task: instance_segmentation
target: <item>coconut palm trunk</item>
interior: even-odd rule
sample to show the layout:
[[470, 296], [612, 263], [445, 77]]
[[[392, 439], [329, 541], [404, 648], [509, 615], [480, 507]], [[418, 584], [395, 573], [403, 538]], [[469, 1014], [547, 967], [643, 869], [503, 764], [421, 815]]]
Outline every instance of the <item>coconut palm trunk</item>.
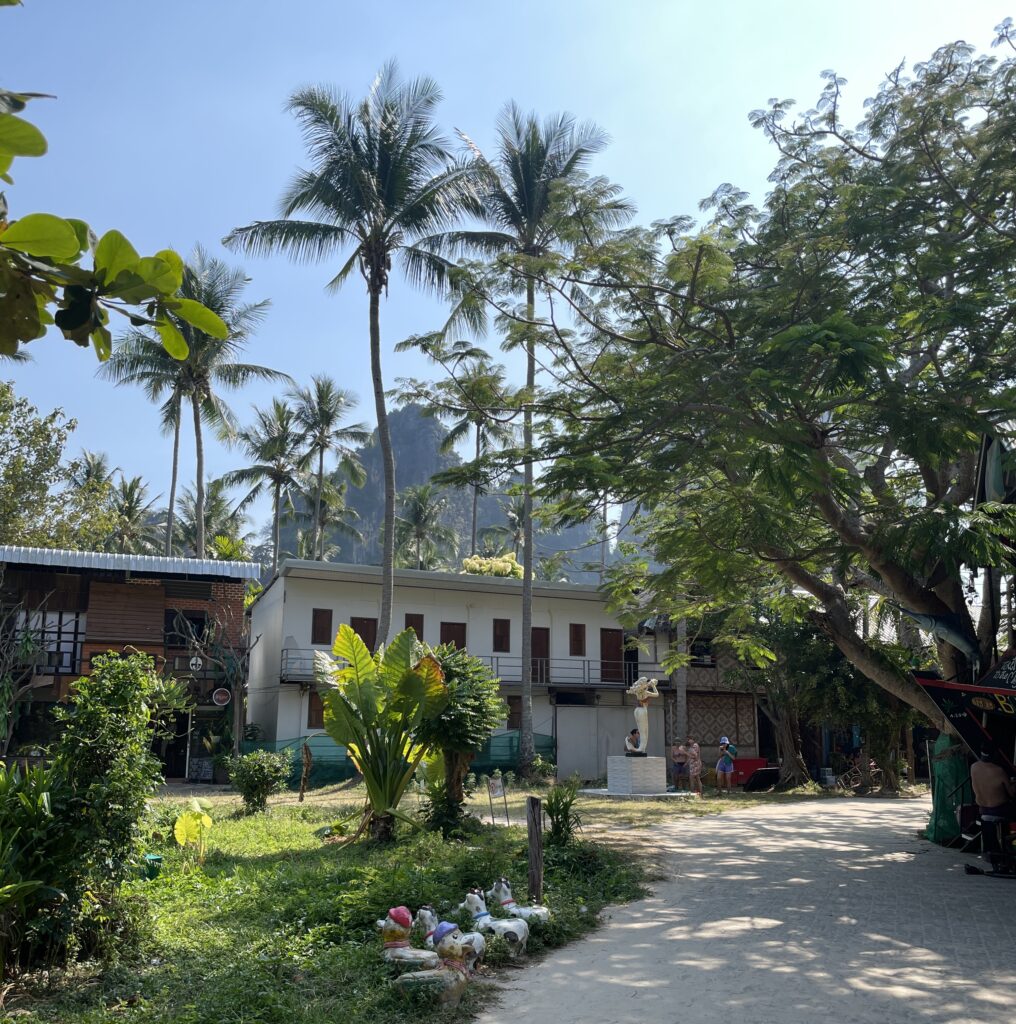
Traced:
[[318, 454], [317, 487], [314, 518], [314, 536], [313, 549], [318, 559], [323, 561], [323, 548], [324, 544], [321, 512], [324, 476], [324, 448], [322, 447]]
[[377, 421], [379, 444], [381, 449], [384, 480], [384, 503], [381, 599], [378, 634], [378, 644], [387, 644], [391, 627], [394, 581], [396, 501], [395, 472], [395, 462], [388, 421], [383, 382], [381, 359], [379, 314], [380, 286], [371, 285], [370, 292], [369, 325], [370, 339], [371, 371]]
[[172, 556], [173, 538], [175, 519], [175, 504], [178, 481], [181, 422], [179, 407], [175, 419], [172, 461], [171, 482], [168, 500], [165, 546], [165, 556]]
[[[531, 335], [526, 340], [527, 369], [526, 374], [527, 399], [524, 409], [523, 432], [524, 468], [523, 577], [522, 597], [521, 692], [520, 751], [519, 767], [522, 774], [527, 774], [536, 756], [533, 730], [532, 683], [532, 610], [534, 567], [533, 523], [532, 519], [534, 472], [532, 457], [533, 441], [533, 421], [532, 400], [535, 383], [535, 349]], [[532, 278], [527, 280], [526, 298], [527, 320], [531, 326], [535, 316], [535, 286]]]
[[281, 485], [276, 483], [273, 489], [273, 573], [277, 572], [278, 568], [280, 543], [281, 498]]
[[191, 395], [191, 401], [194, 421], [196, 464], [195, 507], [196, 527], [196, 545], [195, 558], [205, 558], [206, 547], [205, 532], [205, 491], [204, 456], [200, 400], [197, 395]]
[[[479, 481], [475, 481], [473, 486], [471, 524], [470, 556], [476, 556], [477, 539], [478, 503], [480, 488]], [[482, 425], [477, 422], [476, 427], [475, 452], [475, 459], [478, 466], [481, 455]]]

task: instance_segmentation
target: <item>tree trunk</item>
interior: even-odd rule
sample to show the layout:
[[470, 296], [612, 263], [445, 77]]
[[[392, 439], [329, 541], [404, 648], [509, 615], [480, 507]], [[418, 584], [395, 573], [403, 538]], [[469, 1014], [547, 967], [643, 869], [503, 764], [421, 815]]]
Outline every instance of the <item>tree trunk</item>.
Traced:
[[445, 771], [446, 789], [449, 803], [461, 807], [465, 800], [464, 781], [472, 757], [470, 754], [457, 751], [445, 750], [443, 756]]
[[520, 773], [527, 776], [535, 756], [535, 746], [533, 729], [532, 684], [532, 613], [534, 562], [533, 524], [532, 519], [534, 475], [533, 459], [533, 417], [532, 402], [535, 383], [535, 347], [532, 334], [535, 311], [535, 286], [531, 277], [527, 282], [526, 292], [528, 331], [526, 342], [526, 376], [527, 400], [524, 409], [523, 434], [524, 469], [524, 489], [522, 554], [523, 558], [521, 669]]
[[416, 541], [417, 570], [422, 570], [422, 542], [421, 537], [417, 534]]
[[172, 463], [171, 482], [168, 501], [165, 548], [165, 553], [167, 557], [172, 555], [173, 533], [175, 514], [175, 502], [178, 479], [180, 434], [181, 428], [181, 413], [178, 407], [175, 419]]
[[605, 570], [607, 549], [608, 505], [608, 495], [605, 491], [604, 495], [602, 519], [602, 529], [603, 533], [600, 545], [600, 569], [599, 574], [601, 584]]
[[395, 837], [395, 817], [390, 814], [382, 814], [372, 813], [369, 824], [369, 829], [371, 838], [380, 843], [385, 843], [392, 842]]
[[323, 560], [323, 532], [321, 520], [321, 514], [324, 468], [324, 447], [320, 447], [319, 452], [317, 479], [317, 489], [314, 518], [314, 544], [313, 549], [319, 560]]
[[281, 505], [281, 485], [276, 484], [273, 489], [273, 528], [272, 532], [273, 552], [273, 573], [277, 572], [279, 560]]
[[377, 640], [378, 644], [387, 644], [391, 627], [394, 581], [395, 514], [395, 464], [387, 415], [382, 373], [380, 342], [379, 309], [380, 287], [370, 286], [370, 337], [371, 371], [378, 428], [378, 435], [384, 473], [384, 518], [383, 533], [381, 599]]
[[782, 760], [777, 788], [783, 790], [805, 785], [810, 782], [811, 778], [803, 758], [800, 730], [799, 718], [796, 706], [791, 703], [785, 708], [775, 708], [774, 722], [779, 746], [782, 752]]
[[[471, 525], [470, 556], [475, 556], [476, 552], [477, 540], [478, 503], [480, 487], [478, 480], [473, 485]], [[481, 455], [481, 425], [477, 422], [476, 427], [475, 456], [478, 463]]]
[[191, 396], [195, 435], [196, 469], [195, 507], [196, 525], [196, 546], [195, 557], [204, 558], [206, 553], [205, 532], [205, 494], [204, 471], [204, 456], [200, 404], [197, 394]]

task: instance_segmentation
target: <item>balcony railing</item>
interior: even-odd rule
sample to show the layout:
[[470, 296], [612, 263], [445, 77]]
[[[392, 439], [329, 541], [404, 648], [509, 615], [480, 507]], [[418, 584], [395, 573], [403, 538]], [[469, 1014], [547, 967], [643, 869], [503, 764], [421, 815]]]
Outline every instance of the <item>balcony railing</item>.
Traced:
[[[629, 686], [646, 668], [623, 660], [610, 660], [567, 658], [532, 658], [532, 682], [538, 686], [582, 687], [593, 686]], [[304, 683], [312, 681], [314, 676], [313, 667], [314, 649], [285, 648], [281, 653], [280, 678], [282, 682]], [[480, 657], [503, 683], [520, 683], [522, 674], [522, 658], [506, 655], [493, 655]]]

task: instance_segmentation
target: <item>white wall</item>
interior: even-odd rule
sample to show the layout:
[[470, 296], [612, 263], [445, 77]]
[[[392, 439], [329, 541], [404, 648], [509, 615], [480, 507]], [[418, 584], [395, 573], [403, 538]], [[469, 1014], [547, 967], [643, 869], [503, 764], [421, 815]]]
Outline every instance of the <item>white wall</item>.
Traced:
[[251, 652], [249, 665], [247, 721], [260, 727], [269, 741], [283, 737], [277, 734], [278, 708], [280, 693], [279, 673], [283, 634], [284, 587], [281, 580], [263, 592], [251, 611], [251, 641], [260, 636]]

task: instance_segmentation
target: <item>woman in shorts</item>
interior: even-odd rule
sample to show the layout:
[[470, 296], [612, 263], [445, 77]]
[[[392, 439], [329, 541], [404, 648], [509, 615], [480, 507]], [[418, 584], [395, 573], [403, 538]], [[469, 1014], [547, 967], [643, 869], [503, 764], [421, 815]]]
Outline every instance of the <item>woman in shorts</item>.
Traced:
[[736, 747], [730, 743], [728, 738], [725, 736], [720, 738], [719, 751], [719, 758], [716, 765], [716, 770], [718, 793], [722, 794], [725, 790], [728, 794], [732, 792], [732, 781], [735, 768], [733, 759], [736, 754]]

